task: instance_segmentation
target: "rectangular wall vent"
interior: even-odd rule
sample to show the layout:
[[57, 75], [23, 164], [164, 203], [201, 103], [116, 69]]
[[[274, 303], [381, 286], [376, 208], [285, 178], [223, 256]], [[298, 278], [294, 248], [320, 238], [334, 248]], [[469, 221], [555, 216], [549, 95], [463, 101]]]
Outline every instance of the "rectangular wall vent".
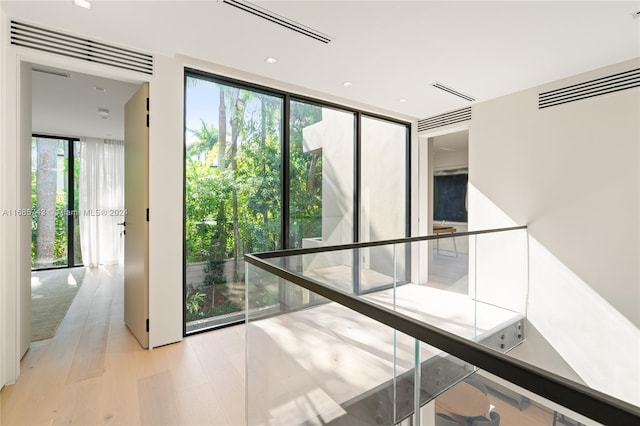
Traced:
[[46, 29], [11, 20], [10, 35], [11, 44], [82, 60], [111, 66], [147, 74], [153, 74], [153, 56], [111, 45]]
[[595, 79], [546, 92], [540, 93], [538, 97], [538, 103], [539, 109], [546, 108], [567, 103], [633, 88], [640, 87], [640, 68], [638, 68], [604, 77]]
[[332, 39], [328, 36], [301, 24], [276, 14], [268, 10], [247, 1], [239, 0], [223, 0], [223, 3], [237, 8], [251, 14], [267, 20], [271, 22], [306, 36], [326, 44], [328, 44]]
[[471, 107], [467, 107], [462, 109], [457, 110], [427, 118], [418, 121], [418, 132], [424, 131], [452, 124], [471, 120]]

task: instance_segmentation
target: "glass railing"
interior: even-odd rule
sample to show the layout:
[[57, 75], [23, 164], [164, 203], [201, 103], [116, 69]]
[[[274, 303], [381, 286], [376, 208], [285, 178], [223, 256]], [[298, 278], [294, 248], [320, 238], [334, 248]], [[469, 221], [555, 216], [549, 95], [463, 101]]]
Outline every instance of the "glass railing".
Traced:
[[475, 425], [520, 424], [513, 402], [541, 412], [555, 422], [538, 424], [610, 424], [609, 418], [625, 425], [638, 418], [638, 408], [510, 357], [506, 352], [524, 341], [526, 298], [528, 287], [528, 244], [526, 227], [513, 228], [310, 249], [282, 251], [246, 256], [247, 346], [246, 403], [248, 424], [330, 424], [341, 425], [448, 424]]

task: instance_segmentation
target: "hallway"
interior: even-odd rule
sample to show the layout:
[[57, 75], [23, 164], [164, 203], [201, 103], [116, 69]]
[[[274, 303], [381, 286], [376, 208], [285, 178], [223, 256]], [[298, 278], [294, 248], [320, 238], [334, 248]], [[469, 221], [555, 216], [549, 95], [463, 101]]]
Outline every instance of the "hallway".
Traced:
[[244, 424], [244, 327], [238, 326], [189, 337], [182, 342], [150, 350], [143, 350], [123, 324], [123, 271], [116, 267], [102, 267], [98, 269], [88, 269], [77, 295], [54, 338], [33, 343], [21, 363], [21, 374], [17, 384], [7, 386], [0, 392], [0, 425], [51, 425], [70, 424], [93, 425], [103, 424], [120, 425], [237, 425]]

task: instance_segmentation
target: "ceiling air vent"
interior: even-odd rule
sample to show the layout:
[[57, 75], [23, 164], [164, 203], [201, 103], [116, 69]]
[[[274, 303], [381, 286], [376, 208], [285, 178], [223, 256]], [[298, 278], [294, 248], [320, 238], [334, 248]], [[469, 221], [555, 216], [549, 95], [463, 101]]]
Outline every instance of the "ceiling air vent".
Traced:
[[291, 20], [276, 14], [270, 11], [247, 1], [237, 0], [223, 0], [223, 3], [232, 6], [256, 16], [262, 18], [291, 30], [321, 42], [327, 44], [332, 40], [330, 37], [317, 31]]
[[471, 107], [467, 107], [462, 109], [457, 110], [427, 118], [418, 121], [418, 132], [424, 131], [452, 124], [471, 120]]
[[546, 108], [571, 102], [620, 91], [637, 87], [640, 87], [640, 68], [639, 68], [596, 79], [554, 90], [540, 93], [538, 97], [538, 103], [539, 109]]
[[432, 86], [439, 89], [461, 98], [467, 101], [471, 102], [475, 101], [475, 98], [460, 92], [450, 87], [444, 85], [438, 82], [434, 83]]
[[11, 44], [82, 60], [111, 66], [147, 74], [153, 74], [153, 56], [111, 45], [46, 29], [11, 20], [10, 35]]

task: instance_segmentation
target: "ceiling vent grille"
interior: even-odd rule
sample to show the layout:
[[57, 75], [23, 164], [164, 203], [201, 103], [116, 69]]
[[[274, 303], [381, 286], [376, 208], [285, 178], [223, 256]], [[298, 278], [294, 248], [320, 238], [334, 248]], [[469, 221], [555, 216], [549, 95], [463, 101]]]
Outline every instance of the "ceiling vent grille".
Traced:
[[11, 20], [10, 33], [11, 44], [86, 61], [102, 64], [151, 75], [153, 71], [153, 56], [111, 45], [46, 29]]
[[293, 21], [247, 1], [237, 0], [223, 0], [223, 3], [232, 6], [256, 16], [262, 18], [291, 30], [326, 44], [333, 40], [328, 36], [294, 21]]
[[462, 109], [461, 109], [438, 115], [418, 121], [418, 132], [420, 132], [448, 125], [471, 120], [471, 107], [467, 107]]
[[476, 99], [470, 96], [456, 90], [450, 87], [444, 85], [438, 82], [434, 83], [432, 86], [439, 89], [461, 98], [467, 101], [472, 102], [476, 100]]
[[640, 68], [638, 68], [604, 77], [538, 94], [538, 103], [539, 109], [541, 109], [589, 98], [633, 88], [640, 87]]

